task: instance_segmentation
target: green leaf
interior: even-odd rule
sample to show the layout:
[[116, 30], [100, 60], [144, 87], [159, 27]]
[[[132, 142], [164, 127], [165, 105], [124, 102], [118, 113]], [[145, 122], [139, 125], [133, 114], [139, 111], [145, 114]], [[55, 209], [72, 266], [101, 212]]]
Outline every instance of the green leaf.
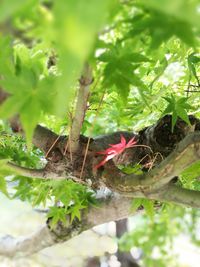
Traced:
[[136, 164], [133, 166], [128, 165], [130, 166], [118, 166], [118, 169], [119, 167], [121, 171], [127, 174], [133, 174], [133, 173], [137, 175], [139, 175], [143, 173], [142, 170], [142, 166], [140, 164]]
[[127, 82], [126, 78], [119, 74], [120, 75], [116, 75], [115, 78], [114, 77], [116, 87], [119, 94], [122, 98], [124, 101], [125, 103], [127, 99], [129, 94], [130, 89], [130, 85], [128, 81]]
[[123, 55], [122, 55], [121, 59], [122, 61], [126, 61], [134, 63], [147, 62], [152, 61], [149, 58], [139, 53], [135, 53], [133, 52], [131, 53], [126, 53]]
[[111, 62], [112, 60], [115, 61], [116, 56], [117, 56], [115, 52], [117, 51], [114, 50], [110, 50], [112, 51], [107, 51], [101, 54], [98, 58], [99, 61], [106, 62]]
[[190, 74], [194, 76], [196, 80], [198, 85], [200, 85], [199, 77], [198, 77], [196, 69], [197, 67], [197, 65], [200, 61], [200, 57], [195, 56], [196, 53], [194, 52], [192, 53], [188, 56], [188, 66]]
[[163, 97], [168, 103], [168, 104], [161, 116], [172, 113], [172, 133], [174, 129], [174, 127], [178, 118], [179, 117], [189, 125], [190, 125], [189, 117], [188, 116], [187, 111], [193, 109], [193, 107], [187, 103], [188, 99], [184, 97], [179, 98], [175, 98], [171, 93], [171, 97]]
[[75, 1], [71, 0], [65, 1], [66, 0], [55, 1], [54, 8], [55, 22], [57, 29], [57, 40], [59, 44], [59, 58], [60, 56], [59, 66], [61, 74], [56, 85], [58, 92], [56, 99], [56, 107], [57, 113], [62, 115], [66, 112], [67, 104], [69, 105], [69, 100], [71, 97], [76, 84], [82, 70], [84, 64], [88, 57], [92, 47], [95, 44], [96, 34], [105, 21], [112, 0], [89, 0], [86, 5], [85, 0], [79, 0]]
[[75, 204], [71, 205], [67, 211], [68, 215], [69, 213], [71, 217], [71, 221], [72, 223], [75, 218], [79, 219], [77, 220], [81, 220], [81, 210], [86, 208], [87, 206], [80, 202], [76, 202]]
[[8, 197], [9, 197], [9, 195], [7, 189], [7, 184], [5, 178], [0, 175], [0, 191]]
[[200, 161], [197, 161], [185, 170], [182, 172], [181, 176], [182, 176], [186, 179], [192, 181], [190, 180], [194, 180], [200, 176]]
[[32, 3], [36, 2], [36, 0], [19, 0], [21, 1], [10, 0], [9, 2], [5, 0], [3, 0], [1, 1], [0, 10], [0, 22], [2, 22], [8, 18], [10, 17], [21, 9], [25, 7], [26, 5], [30, 5], [30, 1]]
[[9, 97], [0, 107], [0, 117], [3, 118], [9, 118], [18, 113], [18, 112], [26, 101], [26, 98], [22, 98], [21, 101], [21, 102], [17, 100], [20, 98], [13, 96], [11, 97]]
[[154, 202], [150, 200], [146, 199], [143, 199], [142, 202], [142, 204], [147, 214], [150, 218], [152, 221], [154, 217]]
[[4, 75], [8, 75], [14, 73], [14, 59], [12, 45], [11, 47], [12, 42], [10, 37], [1, 37], [0, 40], [0, 73]]
[[[163, 13], [168, 16], [172, 16], [181, 21], [183, 21], [193, 25], [194, 26], [199, 28], [199, 26], [198, 22], [200, 18], [200, 16], [199, 12], [197, 12], [199, 2], [197, 1], [177, 0], [176, 1], [170, 0], [156, 1], [158, 0], [150, 0], [147, 2], [143, 0], [142, 1], [141, 1], [146, 8], [148, 7]], [[187, 12], [184, 11], [188, 10], [187, 11]]]
[[142, 206], [143, 206], [148, 216], [149, 216], [151, 220], [153, 220], [154, 214], [154, 202], [150, 200], [146, 199], [134, 199], [131, 205], [131, 212], [134, 212]]
[[[22, 106], [20, 113], [20, 118], [26, 135], [27, 145], [29, 149], [30, 149], [32, 142], [32, 138], [34, 130], [40, 118], [41, 112], [41, 107], [37, 97], [35, 97], [35, 95], [33, 95], [28, 98], [26, 103]], [[31, 115], [31, 121], [30, 118], [30, 113]], [[33, 93], [34, 94], [34, 90]]]
[[132, 213], [133, 213], [142, 206], [143, 199], [133, 199], [130, 210], [131, 212]]
[[152, 88], [154, 84], [162, 75], [166, 69], [168, 65], [168, 62], [165, 56], [164, 57], [161, 61], [160, 59], [160, 66], [155, 69], [154, 70], [156, 75], [152, 82], [150, 83], [150, 87]]
[[177, 115], [179, 117], [189, 125], [190, 125], [190, 123], [188, 115], [185, 109], [184, 109], [180, 107], [178, 105], [176, 109]]
[[66, 213], [64, 208], [60, 207], [51, 207], [47, 215], [48, 218], [52, 220], [50, 220], [50, 225], [52, 229], [54, 228], [59, 221], [63, 223], [64, 226], [67, 226], [69, 223], [67, 219]]

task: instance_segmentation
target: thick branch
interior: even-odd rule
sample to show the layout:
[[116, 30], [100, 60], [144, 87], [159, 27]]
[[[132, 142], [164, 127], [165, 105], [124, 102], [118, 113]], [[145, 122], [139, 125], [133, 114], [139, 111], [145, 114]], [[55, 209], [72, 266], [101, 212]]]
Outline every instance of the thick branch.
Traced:
[[90, 85], [92, 82], [92, 71], [89, 65], [87, 64], [86, 64], [83, 71], [83, 74], [80, 80], [80, 86], [78, 92], [77, 101], [76, 105], [74, 118], [72, 124], [70, 136], [70, 149], [72, 153], [76, 153], [79, 147], [79, 139], [82, 126], [85, 114], [87, 107], [87, 102], [89, 95], [89, 91]]
[[94, 226], [105, 223], [110, 221], [122, 219], [127, 217], [130, 215], [130, 211], [132, 199], [128, 198], [122, 198], [118, 196], [114, 196], [114, 197], [102, 200], [99, 207], [91, 207], [87, 213], [82, 215], [82, 219], [81, 222], [74, 221], [72, 224], [65, 227], [58, 224], [58, 227], [52, 231], [46, 226], [42, 228], [38, 231], [33, 234], [23, 238], [13, 238], [9, 236], [4, 237], [0, 239], [0, 254], [8, 257], [21, 256], [29, 255], [37, 252], [46, 247], [54, 245], [57, 243], [66, 241], [86, 230]]
[[168, 186], [165, 191], [163, 191], [157, 199], [160, 199], [161, 201], [172, 202], [176, 204], [182, 205], [195, 208], [199, 208], [200, 210], [200, 191], [191, 190], [182, 188], [173, 184], [172, 184]]
[[[105, 166], [105, 171], [101, 179], [111, 190], [120, 192], [125, 196], [132, 196], [133, 192], [135, 197], [147, 197], [153, 194], [158, 191], [170, 182], [174, 177], [179, 175], [182, 171], [198, 160], [200, 159], [200, 135], [199, 131], [194, 133], [190, 134], [186, 137], [180, 142], [175, 150], [157, 167], [148, 173], [144, 173], [141, 175], [134, 175], [136, 174], [127, 175], [119, 170], [112, 161], [108, 162]], [[59, 173], [54, 169], [32, 170], [24, 168], [11, 164], [10, 166], [14, 168], [19, 171], [21, 175], [25, 176], [32, 177], [55, 179], [65, 179], [63, 178], [76, 180], [76, 178], [69, 175], [65, 172], [65, 168], [59, 168]], [[44, 136], [49, 133], [49, 131], [45, 128], [38, 126], [37, 129], [41, 130], [42, 134], [44, 130]], [[50, 136], [52, 132], [50, 131]], [[60, 161], [60, 166], [62, 165]], [[40, 137], [43, 139], [43, 136]]]
[[196, 133], [192, 133], [187, 136], [178, 144], [176, 148], [158, 167], [151, 171], [145, 179], [144, 184], [148, 184], [151, 185], [151, 190], [156, 190], [162, 187], [167, 184], [176, 176], [178, 176], [186, 169], [191, 165], [197, 161], [200, 160], [200, 133], [198, 132], [194, 132]]
[[41, 126], [42, 125], [37, 125], [34, 131], [34, 133], [33, 137], [32, 142], [34, 145], [45, 153], [47, 153], [47, 152], [52, 145], [56, 140], [58, 137], [58, 135], [53, 132], [45, 127]]
[[6, 256], [8, 257], [12, 257], [16, 255], [19, 256], [23, 256], [32, 254], [41, 250], [44, 248], [51, 246], [55, 244], [55, 242], [47, 226], [42, 227], [42, 228], [30, 235], [25, 237], [13, 238], [14, 237], [8, 235], [1, 238], [0, 241], [0, 255]]
[[[87, 214], [82, 214], [82, 222], [75, 221], [71, 224], [65, 227], [60, 224], [53, 230], [51, 230], [46, 226], [42, 228], [36, 232], [26, 237], [20, 238], [14, 238], [10, 236], [5, 236], [0, 239], [0, 255], [9, 257], [20, 256], [24, 256], [32, 254], [37, 252], [45, 248], [68, 240], [86, 230], [94, 226], [111, 221], [126, 218], [130, 215], [130, 210], [132, 202], [132, 198], [126, 198], [115, 196], [112, 198], [103, 200], [98, 208], [94, 207], [90, 208]], [[200, 192], [181, 188], [177, 186], [172, 184], [167, 187], [165, 191], [154, 197], [157, 199], [157, 200], [171, 202], [178, 204], [182, 204], [191, 207], [200, 208]]]
[[197, 161], [200, 160], [200, 132], [196, 132], [190, 134], [183, 139], [178, 145], [176, 149], [157, 167], [148, 173], [140, 175], [130, 174], [132, 175], [126, 175], [116, 168], [113, 163], [108, 163], [106, 168], [106, 172], [104, 175], [104, 181], [107, 186], [119, 192], [127, 194], [126, 193], [130, 194], [134, 192], [140, 191], [146, 195], [153, 193], [154, 191], [158, 191], [172, 180], [176, 176], [180, 175], [184, 170]]

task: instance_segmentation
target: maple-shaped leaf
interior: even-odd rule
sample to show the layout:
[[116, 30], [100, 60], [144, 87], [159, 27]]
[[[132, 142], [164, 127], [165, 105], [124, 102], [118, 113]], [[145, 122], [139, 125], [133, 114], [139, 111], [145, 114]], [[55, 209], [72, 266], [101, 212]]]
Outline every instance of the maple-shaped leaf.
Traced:
[[120, 143], [114, 144], [109, 144], [110, 147], [103, 151], [97, 152], [97, 154], [100, 154], [105, 155], [105, 158], [97, 165], [94, 167], [97, 169], [105, 164], [106, 162], [115, 157], [115, 156], [120, 154], [127, 148], [133, 147], [137, 142], [134, 137], [127, 142], [129, 143], [126, 143], [126, 140], [123, 135], [119, 135], [121, 136], [121, 140]]
[[182, 119], [184, 121], [189, 125], [190, 125], [190, 121], [187, 112], [188, 110], [192, 110], [194, 108], [189, 104], [188, 103], [188, 98], [185, 97], [177, 98], [172, 93], [170, 97], [163, 97], [168, 103], [167, 107], [166, 108], [162, 114], [162, 116], [172, 113], [172, 132], [173, 132], [175, 125], [177, 121], [178, 117]]

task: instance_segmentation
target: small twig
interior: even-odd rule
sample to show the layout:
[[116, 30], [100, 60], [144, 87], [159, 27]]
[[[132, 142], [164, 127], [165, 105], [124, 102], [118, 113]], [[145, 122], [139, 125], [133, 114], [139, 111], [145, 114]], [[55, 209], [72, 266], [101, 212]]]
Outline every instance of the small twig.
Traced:
[[[70, 161], [72, 162], [73, 161], [71, 147], [70, 141], [71, 139], [70, 134], [71, 136], [71, 131], [70, 129], [67, 141], [65, 147], [64, 151], [64, 155], [66, 155], [68, 148], [69, 146]], [[73, 113], [69, 112], [70, 122], [69, 127], [71, 130], [72, 115], [72, 114]]]
[[159, 152], [158, 152], [154, 154], [154, 157], [151, 163], [151, 165], [148, 171], [148, 172], [152, 169], [155, 162], [159, 154], [161, 158], [163, 161], [163, 157], [161, 153]]
[[47, 214], [49, 211], [49, 209], [44, 209], [34, 208], [33, 210], [39, 213], [43, 213]]
[[185, 90], [185, 92], [190, 93], [200, 93], [200, 90]]
[[64, 154], [65, 156], [69, 145], [69, 137], [68, 137], [65, 147], [64, 152]]
[[71, 147], [71, 133], [69, 133], [69, 137], [68, 138], [69, 140], [68, 145], [69, 143], [69, 147], [70, 159], [72, 163], [73, 159]]
[[81, 169], [80, 178], [81, 180], [82, 178], [84, 169], [87, 156], [90, 142], [91, 138], [92, 137], [89, 137], [87, 143], [85, 152], [83, 161]]
[[147, 154], [137, 163], [140, 164], [147, 156], [151, 161], [151, 158], [149, 154]]
[[46, 178], [45, 173], [45, 169], [30, 169], [25, 167], [19, 166], [11, 162], [7, 162], [7, 164], [6, 164], [9, 168], [13, 169], [16, 173], [26, 177], [35, 178], [44, 178], [42, 179]]
[[143, 147], [148, 148], [151, 152], [153, 155], [153, 152], [150, 146], [144, 145], [134, 145], [133, 148], [136, 147]]
[[58, 136], [55, 140], [51, 146], [48, 150], [46, 154], [45, 153], [45, 158], [47, 158], [49, 154], [56, 144], [58, 140], [59, 140], [63, 133], [64, 133], [65, 129], [61, 132], [60, 136], [59, 134]]

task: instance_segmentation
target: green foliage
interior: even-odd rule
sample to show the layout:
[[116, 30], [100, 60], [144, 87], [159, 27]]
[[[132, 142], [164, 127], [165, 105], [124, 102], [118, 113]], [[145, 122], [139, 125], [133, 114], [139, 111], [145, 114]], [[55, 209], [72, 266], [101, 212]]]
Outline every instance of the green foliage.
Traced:
[[168, 103], [168, 104], [162, 115], [171, 114], [172, 114], [172, 133], [175, 125], [178, 118], [178, 117], [180, 118], [188, 124], [190, 125], [189, 116], [188, 118], [187, 111], [193, 109], [193, 107], [187, 103], [188, 99], [186, 97], [182, 97], [178, 99], [175, 98], [171, 93], [171, 97], [163, 97]]
[[131, 52], [125, 47], [122, 48], [121, 45], [116, 44], [116, 46], [110, 45], [110, 49], [103, 53], [98, 58], [101, 62], [105, 62], [106, 64], [104, 71], [104, 79], [103, 86], [110, 88], [115, 85], [117, 91], [124, 101], [126, 101], [130, 91], [130, 86], [136, 86], [138, 89], [140, 94], [144, 101], [146, 101], [144, 94], [145, 91], [148, 92], [146, 85], [133, 73], [138, 67], [140, 63], [150, 61], [147, 57], [141, 54], [137, 53]]
[[[5, 160], [9, 159], [19, 165], [34, 168], [40, 168], [45, 164], [44, 155], [36, 148], [30, 146], [34, 129], [37, 123], [43, 123], [58, 133], [67, 132], [70, 127], [71, 117], [67, 115], [74, 109], [74, 100], [79, 79], [85, 62], [92, 66], [94, 81], [89, 99], [89, 105], [82, 130], [83, 135], [95, 136], [119, 130], [138, 131], [153, 123], [165, 114], [172, 114], [172, 131], [178, 117], [189, 124], [188, 113], [189, 111], [200, 117], [199, 75], [200, 71], [199, 42], [200, 19], [199, 0], [165, 0], [161, 1], [155, 0], [118, 1], [114, 0], [77, 0], [43, 1], [35, 0], [7, 1], [3, 0], [0, 6], [0, 85], [10, 96], [0, 107], [0, 157], [1, 161], [0, 182], [0, 191], [12, 198], [19, 198], [24, 201], [29, 201], [33, 206], [50, 208], [48, 216], [51, 220], [52, 227], [59, 221], [69, 223], [74, 219], [80, 219], [82, 210], [94, 203], [92, 193], [82, 186], [68, 181], [45, 181], [17, 176], [10, 176], [11, 172], [5, 168]], [[169, 265], [168, 258], [160, 258], [158, 262], [151, 261], [151, 249], [149, 243], [155, 242], [160, 249], [160, 253], [166, 256], [166, 252], [162, 245], [170, 243], [173, 233], [169, 216], [164, 214], [160, 224], [157, 215], [153, 213], [155, 203], [142, 199], [133, 201], [133, 209], [144, 207], [148, 215], [141, 226], [129, 240], [133, 240], [137, 246], [141, 246], [146, 255], [145, 266], [165, 266], [164, 260]], [[181, 182], [184, 187], [200, 190], [199, 181], [199, 162], [195, 164], [181, 174]], [[10, 118], [15, 114], [19, 114], [21, 122], [26, 134], [26, 143], [23, 138], [12, 135], [6, 120]], [[141, 169], [139, 165], [133, 166], [119, 166], [123, 172], [141, 174]], [[190, 228], [194, 227], [197, 215], [193, 215], [193, 223]], [[151, 242], [144, 241], [141, 236], [147, 237]], [[174, 216], [181, 217], [182, 213], [177, 212]], [[67, 222], [66, 217], [69, 213], [71, 220]]]
[[[117, 1], [90, 1], [85, 9], [85, 0], [73, 1], [58, 1], [54, 3], [34, 0], [31, 1], [20, 1], [20, 6], [13, 1], [12, 9], [5, 1], [0, 8], [1, 20], [3, 24], [3, 33], [0, 42], [1, 53], [0, 62], [0, 71], [3, 76], [1, 86], [13, 96], [0, 107], [1, 118], [9, 118], [15, 113], [19, 113], [27, 138], [29, 145], [34, 128], [38, 122], [43, 121], [44, 115], [64, 114], [69, 107], [77, 85], [77, 81], [82, 70], [84, 61], [88, 61], [94, 67], [94, 75], [100, 80], [91, 97], [91, 105], [95, 107], [100, 100], [100, 95], [105, 89], [107, 96], [104, 101], [105, 110], [99, 118], [100, 124], [105, 117], [106, 124], [104, 128], [108, 128], [111, 121], [116, 123], [115, 127], [120, 128], [124, 124], [128, 127], [142, 128], [157, 119], [162, 113], [162, 97], [171, 90], [163, 88], [162, 78], [167, 68], [174, 62], [180, 62], [194, 77], [198, 77], [198, 53], [191, 52], [193, 47], [197, 47], [198, 41], [195, 34], [199, 24], [194, 22], [194, 18], [199, 16], [196, 12], [198, 1], [189, 4], [185, 1], [175, 4], [170, 1], [165, 1], [163, 5], [156, 1], [149, 1], [148, 4], [141, 1], [122, 5]], [[188, 79], [186, 71], [181, 81], [181, 86], [187, 84]], [[49, 60], [53, 57], [57, 62], [57, 66], [49, 66]], [[95, 135], [101, 131], [96, 121], [96, 129]], [[12, 19], [5, 25], [4, 21], [12, 15]], [[183, 10], [184, 5], [188, 11], [187, 16]], [[89, 112], [87, 116], [94, 116], [94, 112]], [[183, 94], [182, 86], [178, 93]], [[194, 97], [197, 104], [199, 96]], [[92, 119], [88, 118], [88, 126]], [[157, 49], [156, 54], [153, 48]], [[134, 121], [130, 120], [134, 117]]]
[[[151, 0], [147, 2], [143, 0], [141, 2], [148, 7], [149, 7], [160, 12], [162, 12], [167, 15], [171, 15], [175, 17], [177, 19], [179, 19], [190, 24], [199, 28], [199, 23], [198, 23], [200, 16], [199, 12], [198, 11], [198, 4], [199, 4], [198, 0], [191, 1], [183, 0], [178, 0], [175, 2], [172, 0], [165, 0], [161, 2], [156, 0]], [[187, 12], [184, 11], [188, 10], [187, 11]]]
[[3, 170], [5, 165], [7, 161], [8, 160], [1, 160], [0, 163], [1, 172], [0, 175], [0, 193], [1, 191], [4, 195], [5, 194], [8, 198], [9, 196], [7, 189], [7, 185], [4, 175], [5, 177], [5, 172], [2, 171], [2, 168]]
[[[2, 58], [0, 58], [0, 69], [2, 69], [3, 78], [1, 81], [1, 85], [11, 96], [0, 106], [0, 116], [3, 118], [9, 118], [15, 114], [19, 113], [22, 124], [26, 134], [28, 144], [30, 145], [34, 128], [40, 120], [41, 111], [46, 112], [53, 111], [52, 93], [50, 87], [53, 82], [53, 78], [48, 73], [46, 62], [46, 54], [45, 50], [38, 50], [37, 46], [32, 49], [28, 49], [25, 45], [21, 44], [16, 45], [13, 49], [10, 46], [10, 40], [8, 39], [1, 39], [3, 45], [9, 47], [4, 51], [2, 51]], [[10, 58], [10, 65], [8, 61], [8, 67], [4, 68], [4, 58]], [[30, 120], [30, 114], [32, 115]]]
[[190, 75], [195, 77], [196, 80], [198, 85], [200, 85], [199, 78], [197, 74], [197, 69], [196, 71], [197, 66], [200, 61], [200, 57], [197, 57], [195, 52], [191, 53], [188, 57], [188, 66]]
[[[0, 70], [3, 77], [1, 84], [5, 90], [13, 95], [1, 106], [0, 115], [3, 118], [9, 118], [14, 114], [19, 113], [22, 124], [26, 134], [28, 145], [30, 145], [34, 128], [40, 120], [41, 112], [48, 114], [61, 113], [68, 107], [66, 99], [69, 98], [72, 92], [72, 87], [75, 86], [81, 71], [83, 63], [89, 55], [94, 42], [95, 35], [105, 18], [107, 10], [109, 7], [109, 1], [92, 1], [88, 4], [88, 8], [84, 8], [85, 2], [82, 0], [78, 0], [75, 5], [74, 1], [59, 1], [55, 3], [51, 16], [55, 18], [55, 24], [50, 24], [54, 33], [50, 42], [56, 42], [60, 60], [58, 68], [55, 77], [47, 70], [48, 65], [47, 63], [52, 47], [46, 44], [46, 38], [41, 42], [30, 48], [21, 43], [14, 45], [9, 38], [1, 38], [0, 43], [2, 56], [0, 58]], [[15, 22], [21, 31], [22, 26], [19, 21], [23, 22], [26, 17], [26, 5], [28, 1], [23, 1], [22, 6], [23, 7], [22, 14], [17, 15], [17, 9], [13, 8], [13, 12], [17, 17]], [[39, 8], [40, 5], [38, 1], [33, 1], [28, 4], [34, 6], [31, 8]], [[35, 33], [30, 38], [38, 37], [37, 27], [40, 25], [36, 25]], [[34, 24], [36, 17], [33, 18], [28, 11], [28, 19], [32, 19]], [[6, 5], [1, 7], [3, 12], [4, 9], [9, 9]], [[42, 4], [41, 8], [46, 9]], [[103, 16], [98, 16], [100, 12]], [[39, 17], [43, 17], [42, 12]], [[56, 31], [53, 30], [56, 26]]]
[[133, 165], [135, 166], [129, 166], [131, 165], [125, 166], [118, 166], [119, 169], [123, 171], [122, 172], [126, 173], [127, 174], [133, 174], [133, 173], [137, 175], [139, 175], [143, 173], [141, 169], [142, 169], [142, 165], [138, 164]]
[[199, 190], [200, 188], [199, 178], [200, 176], [200, 161], [197, 161], [197, 162], [193, 164], [184, 171], [182, 172], [181, 177], [181, 182], [184, 187], [196, 190]]
[[41, 162], [42, 154], [40, 150], [34, 147], [33, 147], [32, 151], [27, 151], [27, 147], [24, 138], [20, 136], [14, 135], [12, 134], [10, 129], [9, 129], [6, 124], [2, 129], [0, 125], [0, 160], [5, 160], [10, 159], [17, 164], [26, 167], [37, 168], [41, 167]]
[[[43, 156], [39, 150], [34, 148], [32, 151], [27, 151], [26, 144], [23, 138], [9, 134], [2, 130], [0, 137], [0, 166], [1, 170], [0, 175], [0, 191], [10, 198], [17, 198], [31, 203], [33, 207], [39, 207], [43, 208], [47, 206], [50, 207], [47, 217], [52, 217], [51, 226], [53, 227], [59, 220], [63, 222], [67, 214], [70, 214], [71, 219], [70, 223], [74, 218], [81, 219], [81, 210], [85, 209], [90, 205], [96, 205], [96, 202], [93, 196], [93, 192], [88, 190], [86, 187], [75, 183], [71, 181], [48, 180], [32, 179], [19, 176], [18, 173], [10, 169], [6, 164], [8, 160], [12, 160], [17, 164], [25, 167], [36, 168], [42, 168], [41, 159]], [[60, 203], [59, 207], [51, 205], [58, 202]], [[7, 187], [6, 181], [13, 186]]]
[[[36, 179], [31, 180], [27, 178], [16, 176], [12, 181], [17, 185], [14, 187], [15, 191], [14, 198], [19, 198], [23, 201], [28, 201], [35, 207], [46, 207], [47, 205], [50, 207], [48, 215], [47, 213], [48, 218], [52, 218], [51, 223], [51, 227], [54, 227], [57, 222], [60, 221], [66, 224], [66, 217], [69, 213], [71, 218], [69, 222], [70, 224], [76, 217], [79, 221], [81, 218], [81, 210], [88, 208], [89, 205], [95, 205], [96, 203], [92, 191], [88, 191], [86, 187], [75, 183], [71, 181], [65, 181], [67, 180], [59, 181], [49, 180], [45, 181]], [[56, 206], [52, 205], [58, 203], [60, 203]]]
[[12, 0], [8, 2], [8, 1], [3, 0], [1, 4], [0, 13], [0, 22], [3, 22], [8, 18], [14, 14], [15, 14], [21, 10], [23, 8], [27, 6], [29, 6], [30, 3], [33, 4], [38, 1], [36, 0], [22, 0], [18, 1]]
[[189, 45], [193, 46], [195, 42], [195, 39], [194, 34], [190, 25], [186, 22], [178, 19], [173, 16], [165, 15], [164, 13], [155, 11], [156, 10], [151, 10], [150, 13], [148, 12], [144, 15], [142, 19], [136, 22], [134, 28], [128, 33], [128, 37], [134, 36], [143, 32], [147, 32], [151, 34], [152, 38], [150, 46], [152, 49], [156, 49], [165, 42], [169, 40], [172, 36], [175, 36], [179, 38], [184, 42]]
[[146, 213], [152, 221], [154, 217], [154, 201], [153, 201], [146, 199], [134, 199], [132, 203], [131, 210], [131, 212], [133, 212], [139, 209], [143, 209], [141, 208], [143, 207]]
[[134, 227], [131, 232], [124, 234], [119, 241], [119, 246], [122, 251], [128, 251], [133, 250], [133, 257], [136, 252], [138, 256], [138, 254], [142, 249], [142, 252], [139, 263], [143, 266], [153, 267], [156, 266], [178, 266], [176, 260], [175, 256], [173, 253], [173, 242], [175, 238], [183, 235], [189, 232], [192, 233], [191, 239], [194, 243], [198, 244], [197, 231], [197, 227], [198, 225], [197, 218], [199, 214], [199, 211], [190, 209], [186, 210], [179, 207], [175, 207], [171, 205], [164, 205], [162, 209], [157, 211], [154, 217], [153, 222], [148, 216], [140, 215], [134, 218]]
[[66, 99], [71, 96], [71, 88], [75, 86], [82, 70], [84, 61], [88, 59], [94, 44], [96, 35], [102, 24], [105, 21], [108, 10], [112, 1], [108, 0], [101, 0], [103, 1], [93, 0], [87, 1], [87, 5], [84, 0], [73, 1], [73, 0], [66, 1], [62, 0], [60, 1], [56, 1], [53, 12], [55, 18], [56, 36], [60, 58], [59, 66], [62, 72], [62, 74], [58, 80], [57, 85], [59, 89], [57, 96], [58, 105], [57, 106], [57, 110], [58, 114], [63, 114], [66, 110], [67, 103]]

